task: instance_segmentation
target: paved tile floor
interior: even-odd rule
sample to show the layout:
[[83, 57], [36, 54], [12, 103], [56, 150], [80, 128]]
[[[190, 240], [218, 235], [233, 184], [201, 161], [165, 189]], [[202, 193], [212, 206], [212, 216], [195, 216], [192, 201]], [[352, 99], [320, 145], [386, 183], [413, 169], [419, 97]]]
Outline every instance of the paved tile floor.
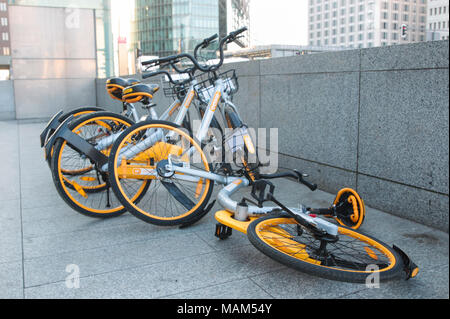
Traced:
[[[407, 282], [397, 281], [381, 285], [381, 289], [369, 289], [362, 285], [334, 282], [306, 275], [283, 266], [260, 253], [250, 244], [245, 235], [235, 232], [228, 241], [219, 241], [213, 236], [215, 221], [212, 213], [190, 229], [162, 228], [146, 224], [127, 214], [114, 220], [92, 220], [73, 211], [58, 197], [39, 145], [38, 136], [45, 123], [0, 122], [0, 148], [3, 153], [0, 171], [0, 298], [211, 298], [247, 298], [251, 299], [284, 298], [449, 298], [449, 234], [369, 208], [364, 231], [404, 249], [422, 269], [418, 278]], [[289, 182], [278, 184], [278, 196], [289, 205], [295, 205], [299, 202], [314, 206], [328, 206], [335, 196], [319, 191], [312, 193], [305, 188]], [[68, 273], [66, 267], [73, 264], [78, 265], [81, 278], [80, 289], [68, 289], [65, 283]]]

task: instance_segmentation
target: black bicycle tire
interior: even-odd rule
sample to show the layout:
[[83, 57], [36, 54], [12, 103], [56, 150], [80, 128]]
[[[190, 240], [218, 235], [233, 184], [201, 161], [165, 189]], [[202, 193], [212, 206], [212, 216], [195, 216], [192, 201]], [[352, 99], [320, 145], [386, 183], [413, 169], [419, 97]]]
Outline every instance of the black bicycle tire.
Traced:
[[[51, 168], [53, 180], [56, 188], [60, 196], [71, 208], [80, 213], [86, 216], [95, 218], [99, 218], [104, 219], [117, 217], [127, 212], [123, 206], [120, 210], [112, 213], [104, 213], [102, 214], [93, 212], [85, 209], [73, 201], [69, 197], [64, 190], [59, 178], [58, 167], [58, 163], [59, 153], [63, 145], [64, 141], [63, 139], [59, 139], [55, 143], [53, 147], [55, 156], [52, 156]], [[126, 117], [116, 113], [110, 112], [96, 112], [94, 113], [88, 114], [76, 119], [76, 120], [69, 123], [69, 129], [73, 130], [76, 127], [80, 124], [88, 120], [93, 119], [96, 117], [114, 117], [118, 118], [131, 125], [135, 122]], [[141, 195], [146, 193], [146, 189], [144, 189]], [[137, 202], [142, 196], [136, 200]], [[147, 185], [147, 190], [149, 186]]]
[[[308, 274], [331, 280], [344, 282], [359, 283], [366, 283], [369, 273], [342, 271], [335, 269], [322, 266], [317, 266], [312, 264], [290, 256], [276, 249], [262, 241], [256, 233], [256, 228], [258, 224], [266, 220], [280, 218], [290, 218], [290, 216], [285, 213], [274, 213], [260, 218], [251, 223], [247, 230], [247, 235], [252, 245], [264, 254], [269, 257], [289, 267]], [[344, 226], [338, 226], [352, 232], [357, 233], [369, 238], [385, 248], [395, 257], [395, 264], [392, 269], [385, 271], [379, 272], [380, 277], [380, 282], [384, 282], [400, 278], [403, 268], [403, 261], [400, 255], [395, 250], [376, 238]]]
[[[125, 195], [123, 195], [121, 191], [114, 175], [111, 169], [114, 168], [115, 155], [124, 138], [130, 133], [149, 124], [160, 124], [177, 128], [182, 128], [182, 127], [171, 122], [155, 120], [151, 120], [138, 123], [124, 131], [120, 137], [115, 142], [112, 148], [108, 163], [110, 184], [116, 196], [124, 207], [133, 215], [143, 221], [150, 224], [167, 227], [174, 226], [179, 226], [188, 223], [198, 222], [199, 220], [198, 216], [201, 216], [210, 199], [213, 191], [214, 185], [213, 181], [210, 182], [206, 197], [200, 206], [194, 211], [187, 216], [179, 219], [168, 220], [164, 220], [150, 217], [139, 212], [130, 204]], [[198, 144], [194, 136], [193, 139]], [[207, 154], [205, 155], [208, 159]]]

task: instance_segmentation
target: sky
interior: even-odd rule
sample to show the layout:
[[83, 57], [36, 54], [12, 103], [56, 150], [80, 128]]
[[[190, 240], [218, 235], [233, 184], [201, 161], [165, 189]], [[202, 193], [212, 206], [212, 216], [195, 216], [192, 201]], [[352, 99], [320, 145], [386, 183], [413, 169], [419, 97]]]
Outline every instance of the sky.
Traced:
[[251, 33], [252, 45], [280, 44], [307, 45], [307, 38], [308, 0], [251, 0], [250, 15], [251, 13]]

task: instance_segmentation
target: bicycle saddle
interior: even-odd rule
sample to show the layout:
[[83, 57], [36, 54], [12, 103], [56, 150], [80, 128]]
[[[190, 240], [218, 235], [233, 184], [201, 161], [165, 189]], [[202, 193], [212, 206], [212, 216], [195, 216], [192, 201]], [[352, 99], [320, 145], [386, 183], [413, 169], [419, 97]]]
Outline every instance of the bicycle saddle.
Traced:
[[123, 102], [132, 103], [142, 102], [144, 104], [149, 104], [153, 98], [153, 95], [160, 89], [159, 85], [153, 84], [144, 84], [136, 84], [128, 87], [123, 90], [123, 94], [122, 99]]
[[122, 91], [127, 87], [140, 83], [140, 81], [136, 79], [113, 78], [112, 78], [107, 80], [106, 85], [106, 89], [109, 94], [112, 98], [117, 100], [122, 101]]

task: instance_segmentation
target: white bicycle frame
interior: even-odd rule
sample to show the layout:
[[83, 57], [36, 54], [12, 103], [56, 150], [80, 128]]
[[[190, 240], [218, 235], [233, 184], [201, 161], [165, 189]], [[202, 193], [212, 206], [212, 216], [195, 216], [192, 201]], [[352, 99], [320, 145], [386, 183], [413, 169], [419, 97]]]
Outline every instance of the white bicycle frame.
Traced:
[[[226, 186], [219, 193], [217, 197], [219, 203], [227, 210], [231, 212], [236, 213], [239, 204], [230, 197], [241, 189], [250, 185], [250, 181], [245, 177], [236, 177], [226, 176], [191, 168], [189, 163], [174, 164], [169, 155], [168, 163], [165, 167], [165, 171], [174, 173], [172, 178], [196, 183], [201, 179], [207, 179]], [[196, 136], [198, 141], [203, 142], [207, 136], [213, 118], [222, 100], [225, 105], [231, 106], [237, 113], [237, 108], [232, 102], [224, 84], [226, 80], [219, 78], [214, 82], [214, 93], [209, 101], [208, 107]], [[155, 132], [141, 142], [125, 150], [120, 154], [121, 158], [130, 159], [147, 149], [151, 148], [154, 144], [168, 138], [173, 132], [165, 136], [160, 128]], [[321, 218], [313, 218], [308, 215], [304, 206], [299, 208], [288, 208], [293, 212], [316, 227], [335, 237], [338, 233], [338, 227], [335, 225]], [[268, 207], [248, 206], [248, 210], [246, 214], [248, 217], [265, 215], [281, 208], [279, 207]], [[187, 112], [189, 106], [195, 94], [195, 83], [190, 88], [182, 108], [177, 119], [182, 121]], [[141, 172], [142, 175], [158, 177], [156, 170], [149, 170], [145, 173]], [[193, 145], [185, 154], [193, 155], [196, 149]]]
[[[150, 108], [150, 120], [166, 120], [179, 109], [177, 116], [174, 123], [178, 125], [182, 124], [193, 101], [195, 96], [194, 87], [198, 82], [194, 79], [191, 83], [188, 93], [182, 103], [179, 99], [175, 100], [163, 114], [159, 117], [154, 109], [155, 108]], [[96, 146], [96, 150], [100, 151], [104, 150], [111, 146], [119, 137], [123, 132], [118, 132], [104, 139], [100, 140]], [[127, 113], [134, 118], [135, 122], [138, 123], [148, 119], [148, 117], [140, 118], [138, 113], [134, 104], [129, 104], [128, 111]], [[107, 165], [105, 165], [103, 169], [107, 170]]]

